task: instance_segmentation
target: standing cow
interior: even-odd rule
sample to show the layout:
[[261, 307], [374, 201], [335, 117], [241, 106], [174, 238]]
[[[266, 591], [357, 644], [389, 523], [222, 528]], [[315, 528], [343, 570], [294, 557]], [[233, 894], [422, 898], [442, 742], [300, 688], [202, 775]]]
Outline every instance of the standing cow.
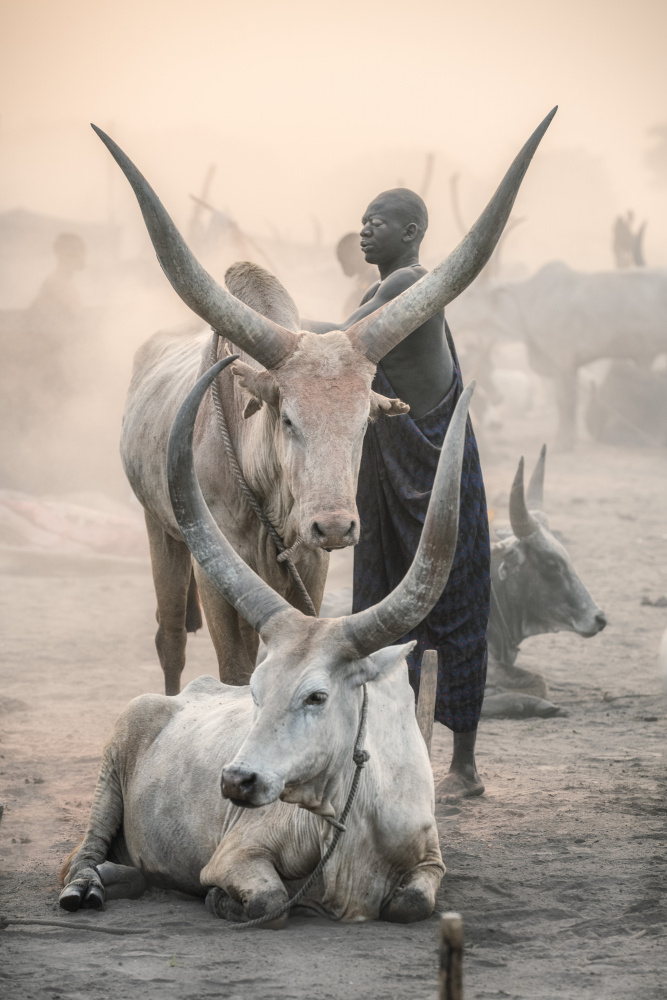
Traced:
[[563, 450], [572, 449], [575, 440], [578, 393], [578, 368], [602, 358], [626, 358], [647, 366], [658, 355], [667, 351], [667, 269], [643, 269], [586, 274], [577, 272], [560, 262], [552, 262], [543, 267], [529, 279], [521, 282], [475, 286], [450, 309], [449, 322], [474, 331], [492, 331], [499, 336], [523, 339], [527, 346], [530, 364], [537, 373], [554, 379], [559, 416], [558, 445]]
[[[446, 260], [395, 299], [345, 332], [335, 331], [321, 335], [299, 331], [298, 310], [278, 281], [254, 265], [236, 268], [229, 278], [232, 293], [216, 283], [195, 260], [149, 184], [114, 142], [96, 130], [132, 185], [163, 270], [179, 295], [193, 311], [244, 352], [226, 379], [223, 406], [232, 444], [243, 475], [286, 545], [295, 551], [294, 560], [316, 610], [320, 606], [328, 563], [327, 550], [355, 544], [360, 533], [355, 498], [362, 444], [368, 420], [407, 411], [406, 405], [371, 391], [376, 364], [401, 341], [460, 293], [478, 274], [497, 245], [526, 169], [555, 111], [546, 118], [521, 150], [480, 219]], [[245, 684], [255, 666], [258, 634], [219, 593], [207, 574], [192, 563], [170, 506], [166, 478], [167, 437], [181, 401], [212, 358], [206, 335], [158, 334], [138, 351], [123, 422], [121, 453], [128, 480], [145, 510], [158, 608], [157, 646], [168, 694], [178, 694], [188, 632], [199, 625], [199, 591], [217, 656], [221, 680]], [[207, 504], [236, 551], [268, 583], [296, 607], [304, 604], [284, 565], [277, 564], [274, 543], [245, 500], [242, 487], [222, 447], [217, 417], [210, 398], [202, 408], [195, 435], [195, 462]]]
[[[418, 551], [408, 573], [395, 590], [373, 608], [335, 620], [306, 617], [269, 586], [240, 558], [218, 527], [199, 489], [193, 461], [193, 432], [198, 406], [224, 361], [202, 376], [182, 407], [170, 440], [168, 477], [174, 515], [185, 543], [221, 595], [254, 627], [267, 645], [267, 656], [253, 674], [249, 687], [231, 687], [209, 677], [198, 678], [178, 696], [144, 695], [134, 700], [120, 717], [105, 748], [85, 840], [66, 865], [60, 902], [64, 909], [102, 908], [104, 899], [138, 895], [149, 882], [207, 896], [207, 907], [218, 916], [244, 921], [270, 916], [292, 896], [322, 858], [342, 817], [346, 827], [335, 853], [299, 904], [305, 911], [345, 920], [385, 919], [404, 923], [430, 916], [444, 870], [434, 814], [434, 788], [428, 753], [417, 724], [405, 657], [414, 644], [390, 645], [428, 615], [445, 586], [457, 546], [461, 472], [470, 387], [461, 394], [444, 442]], [[343, 811], [355, 770], [368, 757], [349, 816]]]

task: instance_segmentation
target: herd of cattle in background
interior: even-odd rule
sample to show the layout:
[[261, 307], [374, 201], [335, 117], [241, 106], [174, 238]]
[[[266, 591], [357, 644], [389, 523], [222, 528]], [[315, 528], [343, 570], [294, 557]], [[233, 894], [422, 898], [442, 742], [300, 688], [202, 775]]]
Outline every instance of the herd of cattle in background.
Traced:
[[[667, 269], [628, 265], [599, 273], [580, 273], [561, 262], [548, 263], [525, 281], [505, 281], [496, 256], [472, 286], [449, 306], [448, 315], [467, 378], [475, 377], [479, 386], [473, 409], [482, 439], [509, 415], [524, 416], [545, 396], [558, 421], [552, 442], [560, 449], [572, 449], [579, 434], [586, 433], [601, 443], [624, 446], [664, 446], [667, 442]], [[67, 225], [23, 210], [0, 215], [0, 257], [5, 277], [0, 282], [0, 340], [3, 356], [1, 417], [8, 432], [0, 451], [0, 473], [5, 487], [43, 491], [64, 488], [55, 470], [27, 484], [20, 474], [21, 441], [32, 447], [35, 424], [47, 423], [63, 398], [79, 393], [83, 358], [92, 368], [107, 303], [117, 300], [142, 305], [163, 292], [157, 274], [145, 259], [122, 260], [120, 230], [102, 225]], [[375, 277], [375, 269], [363, 261], [354, 234], [346, 234], [335, 248], [291, 244], [282, 238], [253, 239], [226, 213], [215, 211], [204, 198], [197, 198], [190, 228], [196, 248], [213, 274], [221, 274], [234, 259], [253, 259], [278, 275], [299, 298], [304, 287], [316, 285], [323, 312], [346, 315]], [[208, 212], [208, 227], [198, 213]], [[78, 292], [83, 279], [87, 295]]]

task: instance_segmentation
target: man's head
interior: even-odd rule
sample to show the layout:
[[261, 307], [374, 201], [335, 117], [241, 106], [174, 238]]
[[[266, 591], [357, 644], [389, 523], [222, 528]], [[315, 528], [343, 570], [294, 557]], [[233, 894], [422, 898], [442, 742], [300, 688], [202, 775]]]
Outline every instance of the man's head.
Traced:
[[362, 219], [361, 240], [361, 248], [368, 263], [380, 265], [412, 252], [418, 255], [420, 245], [428, 225], [428, 214], [426, 206], [422, 198], [411, 190], [404, 188], [397, 188], [381, 193], [370, 203]]

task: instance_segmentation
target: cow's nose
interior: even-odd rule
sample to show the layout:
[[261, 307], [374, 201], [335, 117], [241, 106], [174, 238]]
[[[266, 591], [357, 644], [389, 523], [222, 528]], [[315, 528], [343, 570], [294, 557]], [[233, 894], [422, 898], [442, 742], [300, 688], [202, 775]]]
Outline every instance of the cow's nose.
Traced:
[[311, 522], [311, 542], [318, 547], [328, 549], [338, 549], [357, 544], [359, 534], [358, 521], [347, 512], [343, 511], [316, 515]]
[[602, 631], [607, 625], [607, 620], [606, 616], [603, 611], [598, 611], [595, 616], [595, 621], [598, 627], [598, 631]]
[[241, 767], [230, 766], [223, 769], [221, 784], [222, 796], [240, 804], [252, 805], [252, 798], [258, 787], [258, 777], [256, 773]]

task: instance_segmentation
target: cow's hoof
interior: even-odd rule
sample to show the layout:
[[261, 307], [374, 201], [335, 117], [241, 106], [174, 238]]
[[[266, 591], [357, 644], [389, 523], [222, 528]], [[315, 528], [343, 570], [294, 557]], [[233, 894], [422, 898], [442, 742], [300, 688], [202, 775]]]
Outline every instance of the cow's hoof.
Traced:
[[83, 903], [83, 908], [94, 909], [100, 911], [104, 909], [104, 904], [105, 898], [104, 889], [102, 885], [92, 884], [87, 891]]
[[61, 892], [59, 898], [59, 906], [69, 912], [75, 912], [79, 910], [83, 904], [87, 889], [86, 885], [76, 885], [72, 884], [65, 887]]
[[99, 910], [104, 909], [105, 894], [103, 885], [96, 871], [91, 867], [78, 872], [76, 877], [69, 882], [62, 890], [59, 897], [59, 903], [62, 908], [73, 913], [81, 908], [87, 908]]
[[408, 886], [404, 888], [399, 888], [382, 910], [380, 915], [381, 919], [391, 922], [404, 923], [410, 923], [426, 919], [430, 916], [434, 908], [433, 901], [421, 890], [413, 886]]

